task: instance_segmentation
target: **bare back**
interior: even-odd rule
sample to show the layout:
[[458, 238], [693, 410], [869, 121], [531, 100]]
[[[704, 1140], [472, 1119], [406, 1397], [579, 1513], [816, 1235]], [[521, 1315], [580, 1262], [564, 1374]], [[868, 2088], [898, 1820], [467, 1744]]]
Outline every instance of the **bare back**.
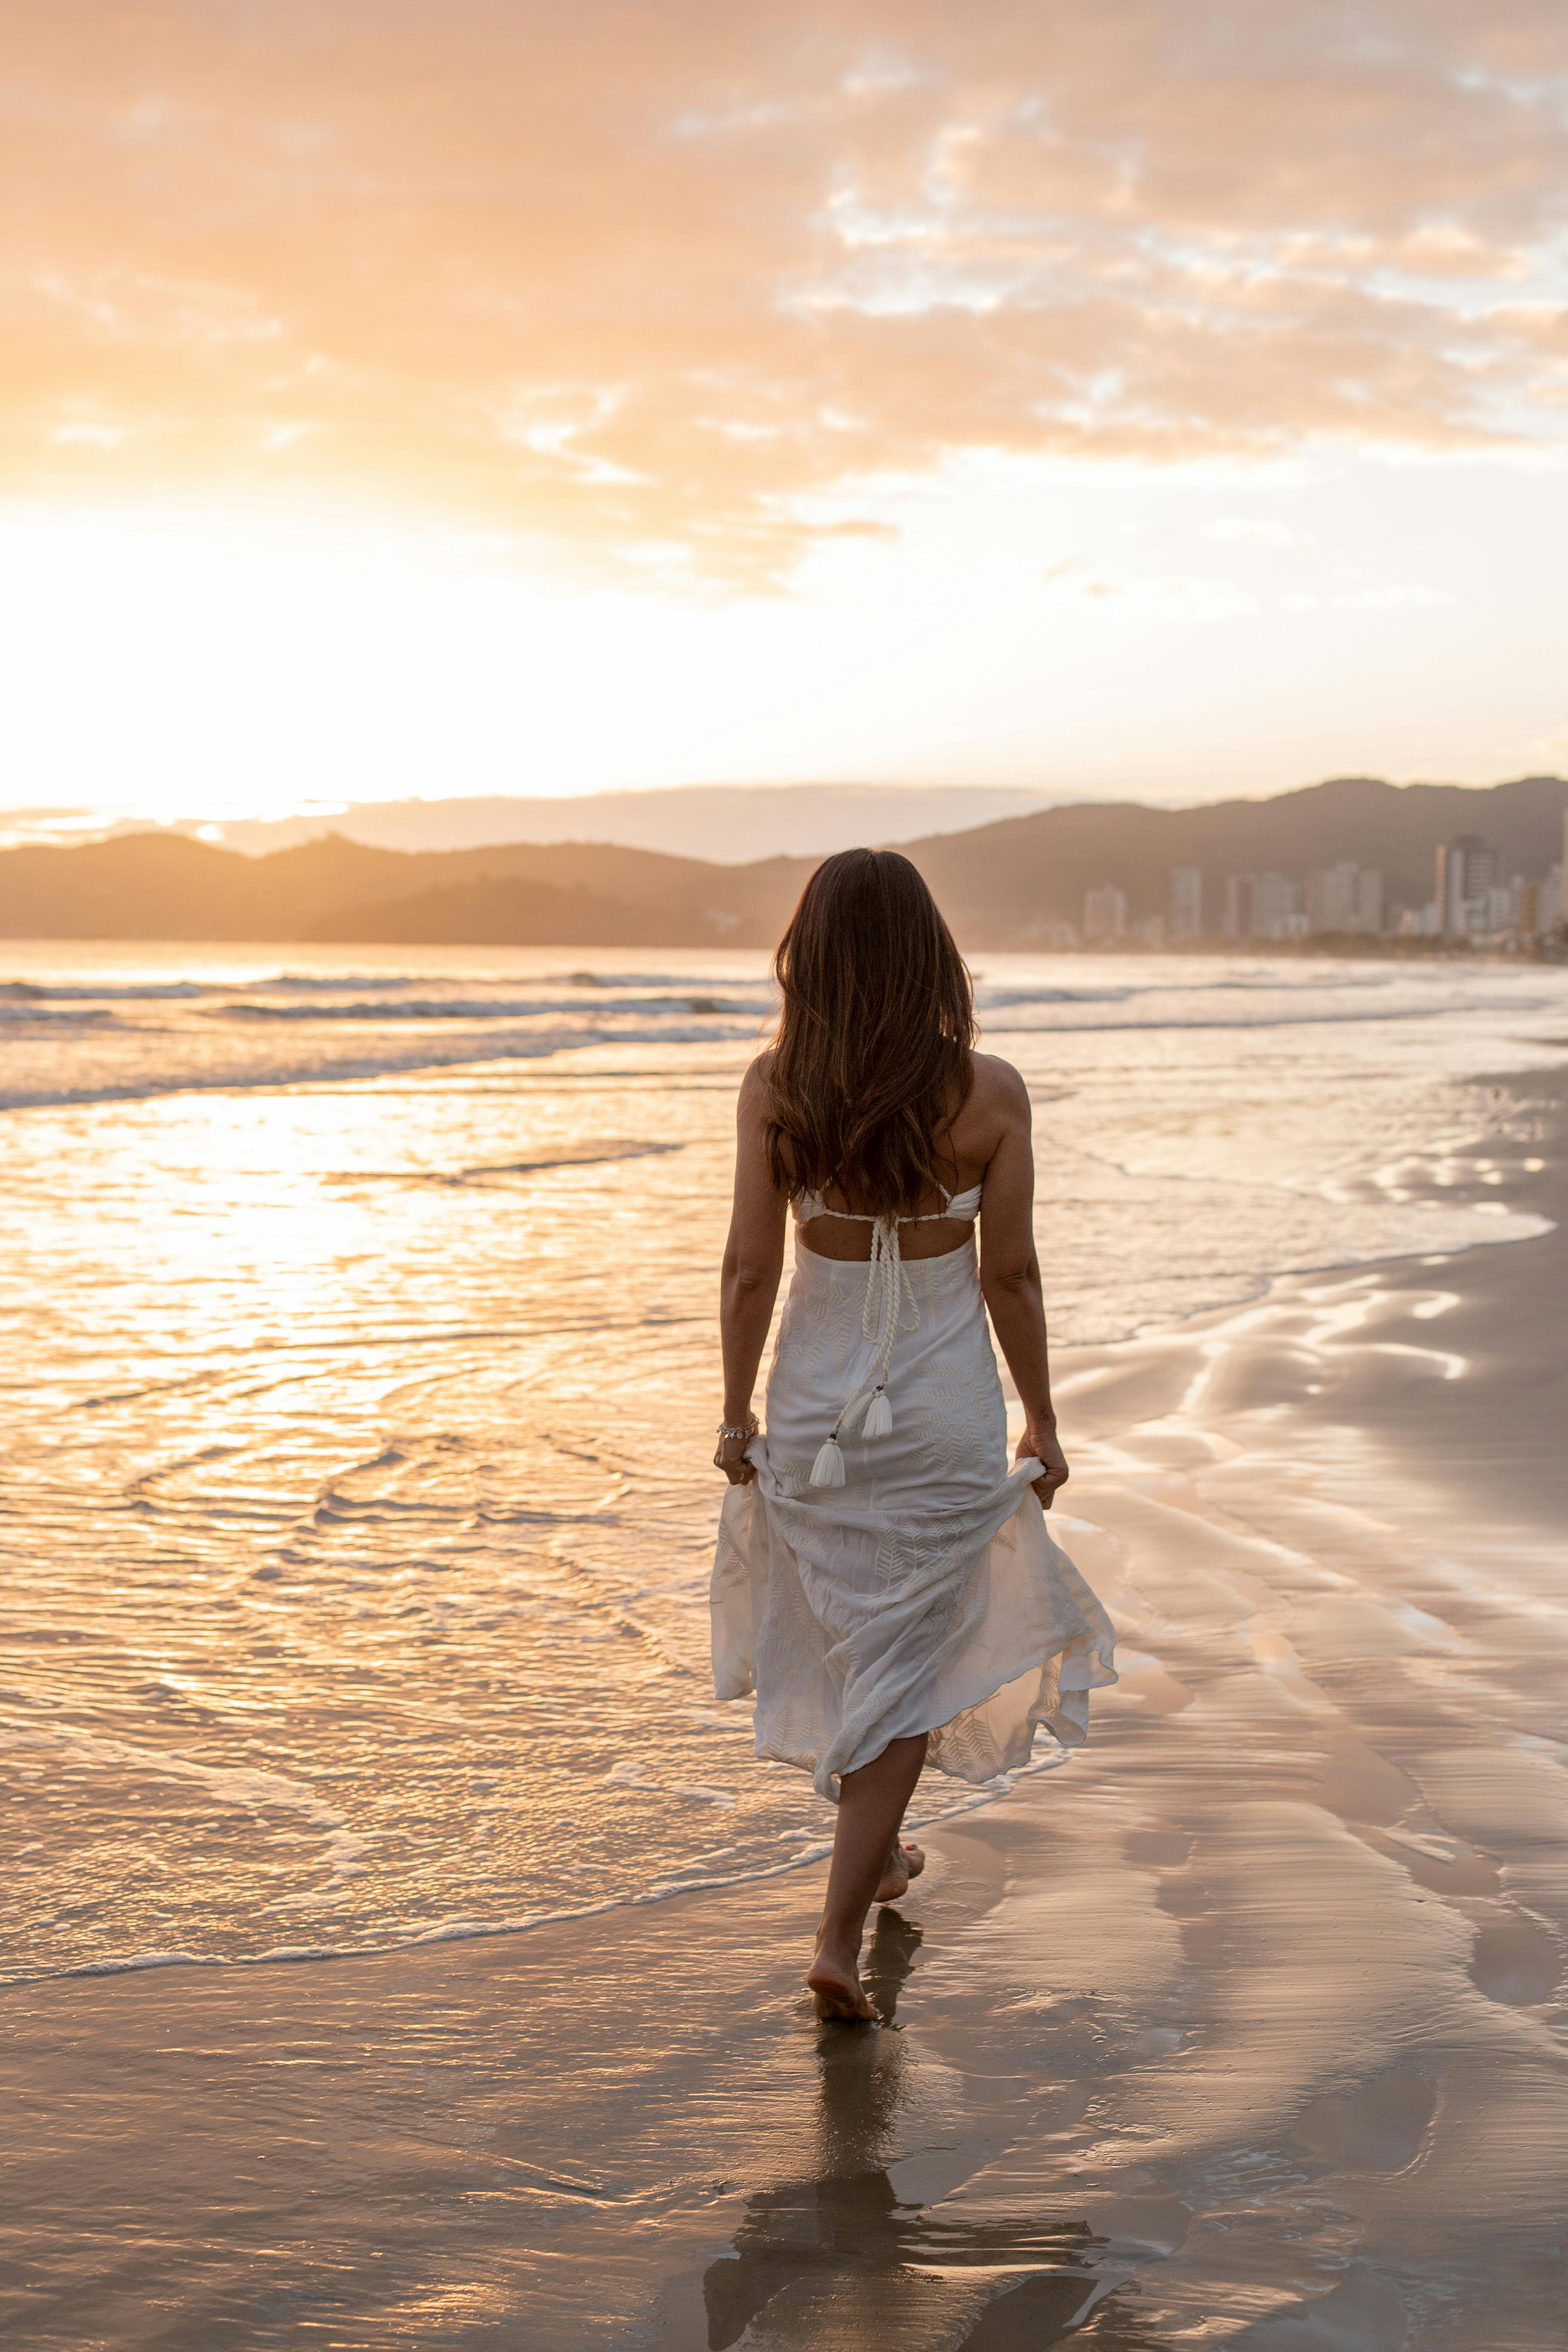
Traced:
[[[984, 1185], [1007, 1144], [1021, 1138], [1026, 1155], [1028, 1150], [1028, 1105], [1022, 1081], [1011, 1066], [992, 1055], [976, 1053], [973, 1057], [973, 1083], [966, 1101], [938, 1138], [939, 1155], [950, 1172], [945, 1190], [952, 1197]], [[865, 1204], [829, 1187], [828, 1213], [803, 1221], [798, 1231], [806, 1246], [821, 1255], [843, 1261], [868, 1260], [873, 1244], [868, 1224], [849, 1220], [866, 1216]], [[940, 1216], [943, 1199], [935, 1192], [921, 1202], [919, 1218], [900, 1220], [900, 1245], [902, 1255], [910, 1260], [943, 1255], [963, 1245], [973, 1229], [969, 1221]], [[840, 1204], [846, 1215], [833, 1215], [832, 1208]]]

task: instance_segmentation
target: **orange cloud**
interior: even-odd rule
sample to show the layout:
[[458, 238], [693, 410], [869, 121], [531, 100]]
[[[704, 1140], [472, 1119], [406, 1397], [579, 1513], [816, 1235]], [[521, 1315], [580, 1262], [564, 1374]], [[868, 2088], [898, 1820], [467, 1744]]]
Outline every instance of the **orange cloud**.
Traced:
[[835, 0], [835, 5], [624, 0], [278, 0], [254, 10], [199, 0], [53, 0], [10, 28], [0, 252], [0, 483], [31, 491], [330, 480], [431, 499], [512, 528], [744, 582], [778, 579], [821, 534], [879, 528], [854, 511], [856, 485], [880, 472], [928, 468], [962, 447], [1163, 458], [1277, 452], [1324, 435], [1439, 449], [1554, 434], [1568, 380], [1561, 313], [1548, 305], [1568, 221], [1568, 19], [1555, 0], [1068, 0], [1026, 11], [991, 0]]

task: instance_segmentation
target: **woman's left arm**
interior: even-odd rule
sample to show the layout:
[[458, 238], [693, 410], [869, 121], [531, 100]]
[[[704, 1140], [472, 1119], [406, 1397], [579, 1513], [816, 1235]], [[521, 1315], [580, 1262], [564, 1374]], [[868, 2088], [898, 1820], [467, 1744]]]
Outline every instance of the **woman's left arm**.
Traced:
[[[772, 1181], [765, 1149], [768, 1099], [765, 1072], [754, 1062], [742, 1083], [737, 1108], [737, 1148], [732, 1214], [721, 1276], [721, 1329], [725, 1383], [722, 1420], [731, 1427], [744, 1428], [752, 1422], [752, 1400], [783, 1268], [787, 1201]], [[749, 1482], [755, 1471], [742, 1458], [744, 1438], [722, 1438], [713, 1459], [731, 1484]]]

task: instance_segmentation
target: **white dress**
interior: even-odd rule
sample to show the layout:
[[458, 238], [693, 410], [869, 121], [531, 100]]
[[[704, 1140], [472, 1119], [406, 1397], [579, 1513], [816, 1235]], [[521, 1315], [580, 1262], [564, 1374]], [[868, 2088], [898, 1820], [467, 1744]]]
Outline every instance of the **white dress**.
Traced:
[[[871, 1264], [824, 1257], [800, 1240], [766, 1391], [766, 1430], [745, 1448], [756, 1478], [726, 1493], [710, 1591], [715, 1688], [721, 1700], [756, 1693], [756, 1753], [808, 1769], [821, 1795], [836, 1800], [839, 1776], [872, 1760], [895, 1738], [930, 1732], [929, 1762], [961, 1780], [981, 1784], [1026, 1762], [1038, 1725], [1072, 1746], [1087, 1738], [1089, 1688], [1114, 1683], [1112, 1626], [1086, 1581], [1051, 1538], [1032, 1485], [1040, 1463], [1007, 1464], [1005, 1408], [981, 1294], [974, 1236], [945, 1255], [903, 1261], [895, 1220], [858, 1220], [874, 1224]], [[972, 1223], [981, 1205], [979, 1189], [949, 1198], [947, 1216]], [[825, 1212], [817, 1197], [795, 1202], [797, 1224]]]

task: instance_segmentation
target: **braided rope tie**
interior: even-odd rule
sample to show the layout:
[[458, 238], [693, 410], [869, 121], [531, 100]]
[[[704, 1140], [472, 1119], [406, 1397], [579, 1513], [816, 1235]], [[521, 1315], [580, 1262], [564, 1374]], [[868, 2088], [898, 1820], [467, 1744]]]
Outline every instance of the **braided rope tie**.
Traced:
[[841, 1486], [847, 1482], [839, 1436], [863, 1404], [862, 1435], [868, 1439], [890, 1433], [894, 1423], [886, 1390], [892, 1352], [900, 1330], [919, 1328], [918, 1302], [901, 1256], [898, 1216], [872, 1218], [871, 1248], [862, 1307], [862, 1335], [878, 1342], [870, 1376], [841, 1405], [832, 1431], [815, 1457], [809, 1483], [816, 1486]]

